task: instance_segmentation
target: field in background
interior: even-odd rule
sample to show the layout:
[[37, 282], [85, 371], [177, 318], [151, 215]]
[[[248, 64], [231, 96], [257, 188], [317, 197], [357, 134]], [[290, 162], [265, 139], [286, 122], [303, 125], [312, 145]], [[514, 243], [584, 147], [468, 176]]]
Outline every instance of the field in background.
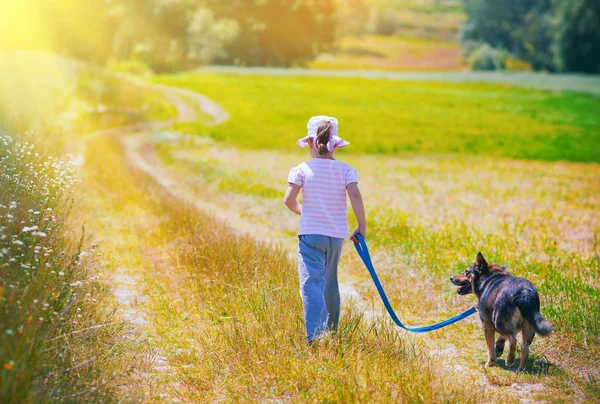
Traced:
[[461, 47], [455, 42], [451, 42], [425, 38], [367, 35], [363, 35], [359, 37], [345, 37], [340, 40], [336, 52], [321, 54], [315, 60], [308, 63], [309, 67], [315, 69], [372, 69], [426, 71], [467, 70], [468, 67], [461, 56]]
[[524, 89], [504, 84], [393, 81], [376, 79], [321, 77], [273, 77], [265, 75], [203, 74], [183, 74], [157, 77], [157, 83], [186, 87], [207, 95], [231, 112], [231, 119], [223, 125], [208, 128], [195, 124], [178, 124], [175, 128], [209, 136], [216, 140], [251, 148], [288, 149], [303, 135], [306, 117], [326, 113], [340, 118], [340, 132], [352, 142], [351, 153], [390, 154], [450, 154], [464, 156], [474, 155], [539, 160], [563, 160], [587, 162], [600, 162], [600, 151], [596, 146], [600, 141], [600, 98], [581, 94]]
[[[371, 10], [363, 18], [365, 33], [344, 36], [338, 40], [333, 50], [319, 55], [307, 64], [309, 68], [326, 69], [372, 69], [398, 71], [461, 71], [470, 70], [459, 43], [459, 32], [466, 19], [461, 1], [451, 0], [434, 1], [420, 0], [400, 1], [396, 0], [368, 0], [364, 2]], [[390, 31], [388, 35], [378, 35], [373, 26], [374, 13], [380, 13], [387, 22], [385, 29]], [[508, 58], [506, 70], [532, 70], [528, 64], [513, 58]]]

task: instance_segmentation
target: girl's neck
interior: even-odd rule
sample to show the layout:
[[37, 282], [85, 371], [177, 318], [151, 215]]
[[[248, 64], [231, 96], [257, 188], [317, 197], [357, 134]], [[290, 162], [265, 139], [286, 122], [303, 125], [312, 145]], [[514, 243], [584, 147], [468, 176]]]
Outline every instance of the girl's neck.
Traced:
[[318, 156], [312, 157], [316, 159], [329, 160], [336, 160], [333, 157], [333, 155], [327, 155], [325, 156]]

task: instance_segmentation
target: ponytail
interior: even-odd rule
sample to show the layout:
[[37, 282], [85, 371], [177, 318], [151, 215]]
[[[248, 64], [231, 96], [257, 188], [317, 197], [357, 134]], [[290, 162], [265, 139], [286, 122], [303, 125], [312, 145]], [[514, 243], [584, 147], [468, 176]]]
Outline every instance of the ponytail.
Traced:
[[332, 126], [331, 122], [327, 121], [319, 125], [317, 130], [316, 145], [315, 145], [320, 155], [322, 156], [329, 153], [328, 144], [331, 134]]

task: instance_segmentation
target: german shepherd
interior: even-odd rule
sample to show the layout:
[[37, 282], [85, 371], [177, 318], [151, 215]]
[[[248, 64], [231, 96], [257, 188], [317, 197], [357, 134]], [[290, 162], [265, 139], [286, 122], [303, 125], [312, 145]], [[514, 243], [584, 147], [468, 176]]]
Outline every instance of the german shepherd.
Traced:
[[[489, 359], [485, 366], [491, 367], [496, 364], [496, 358], [502, 355], [506, 341], [509, 340], [509, 351], [506, 362], [507, 367], [515, 364], [516, 336], [521, 331], [524, 345], [518, 370], [523, 370], [526, 365], [529, 353], [529, 347], [533, 340], [536, 333], [547, 337], [552, 331], [551, 325], [540, 313], [540, 300], [535, 286], [529, 281], [523, 278], [515, 277], [508, 273], [503, 265], [488, 265], [482, 254], [478, 253], [476, 260], [463, 274], [450, 277], [450, 281], [458, 287], [458, 295], [466, 295], [472, 293], [478, 298], [478, 309], [482, 323], [489, 354]], [[499, 332], [499, 336], [494, 345], [495, 332]]]

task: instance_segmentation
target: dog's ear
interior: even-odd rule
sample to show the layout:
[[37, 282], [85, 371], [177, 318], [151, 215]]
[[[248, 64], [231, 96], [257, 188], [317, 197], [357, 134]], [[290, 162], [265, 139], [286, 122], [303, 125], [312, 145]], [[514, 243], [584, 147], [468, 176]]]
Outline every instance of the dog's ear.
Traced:
[[482, 254], [479, 252], [476, 258], [476, 266], [481, 273], [485, 273], [488, 272], [488, 264]]

